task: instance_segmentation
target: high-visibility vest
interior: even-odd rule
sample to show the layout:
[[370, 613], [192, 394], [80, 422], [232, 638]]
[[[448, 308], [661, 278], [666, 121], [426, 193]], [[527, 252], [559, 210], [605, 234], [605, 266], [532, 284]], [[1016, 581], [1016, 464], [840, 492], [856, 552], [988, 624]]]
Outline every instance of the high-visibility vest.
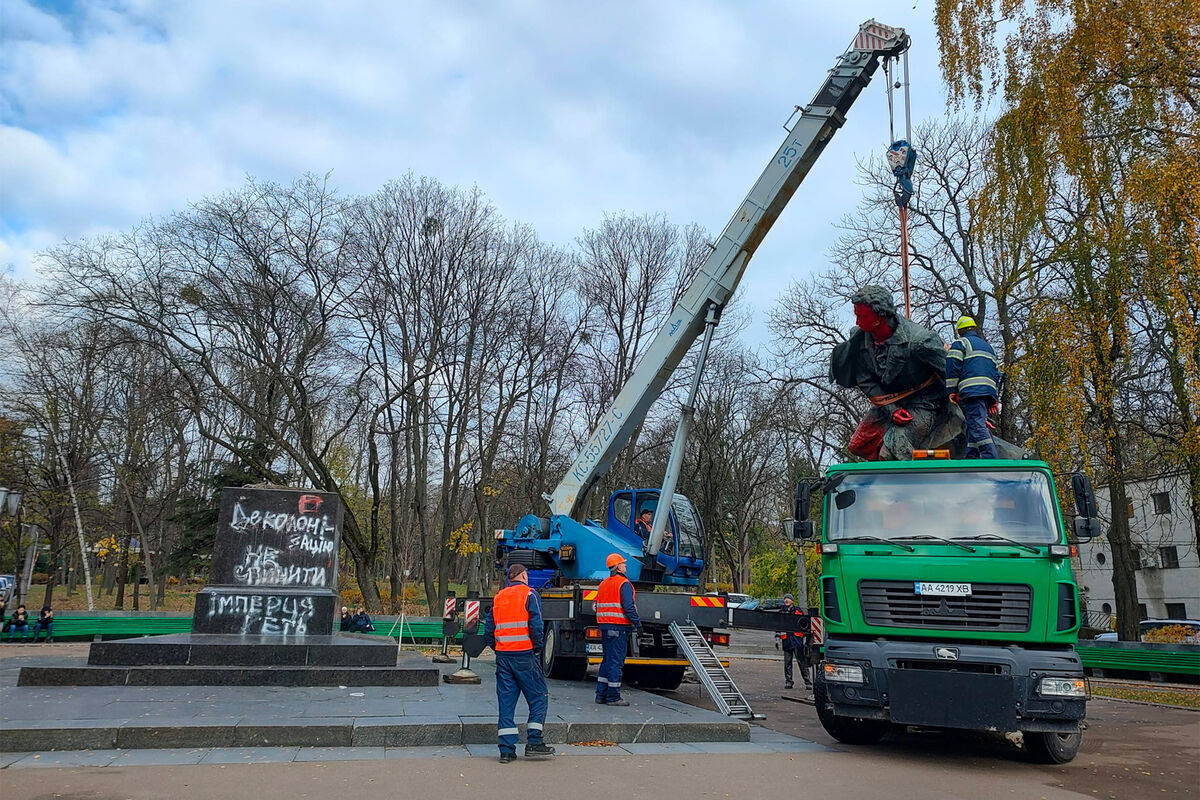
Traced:
[[533, 645], [529, 629], [529, 614], [526, 607], [529, 594], [532, 590], [526, 584], [515, 584], [498, 592], [493, 601], [492, 609], [496, 652], [519, 652], [533, 650]]
[[[602, 624], [630, 626], [632, 624], [623, 611], [621, 600], [621, 591], [624, 584], [630, 583], [624, 575], [615, 574], [602, 581], [598, 588], [595, 602], [597, 623]], [[637, 592], [631, 587], [635, 599]]]

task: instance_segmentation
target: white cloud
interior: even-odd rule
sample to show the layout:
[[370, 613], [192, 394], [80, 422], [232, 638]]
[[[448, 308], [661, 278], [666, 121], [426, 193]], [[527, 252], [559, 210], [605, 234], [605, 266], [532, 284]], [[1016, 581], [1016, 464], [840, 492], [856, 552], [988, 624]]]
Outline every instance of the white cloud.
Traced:
[[[48, 244], [98, 231], [121, 229], [238, 185], [246, 175], [286, 182], [304, 171], [333, 172], [333, 183], [346, 192], [368, 192], [410, 170], [456, 185], [479, 185], [506, 216], [532, 224], [543, 236], [565, 244], [608, 211], [665, 212], [677, 223], [696, 221], [715, 231], [724, 224], [783, 136], [780, 126], [794, 104], [806, 104], [874, 4], [856, 3], [817, 9], [790, 2], [518, 3], [417, 2], [404, 4], [210, 0], [164, 3], [123, 1], [74, 3], [72, 16], [54, 16], [21, 0], [6, 0], [2, 30], [5, 57], [0, 72], [0, 264], [11, 263], [23, 277], [35, 274], [34, 252]], [[764, 311], [793, 277], [824, 265], [835, 222], [855, 205], [854, 158], [888, 145], [883, 84], [877, 77], [762, 247], [744, 282], [744, 298]], [[893, 9], [914, 36], [915, 109], [920, 117], [942, 111], [932, 24], [907, 9]]]

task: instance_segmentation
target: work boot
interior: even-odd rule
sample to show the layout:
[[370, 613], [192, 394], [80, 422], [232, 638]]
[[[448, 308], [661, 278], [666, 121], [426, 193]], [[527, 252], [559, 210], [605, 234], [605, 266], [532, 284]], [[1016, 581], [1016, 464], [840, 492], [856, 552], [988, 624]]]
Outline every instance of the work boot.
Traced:
[[499, 763], [504, 764], [511, 763], [515, 761], [517, 757], [515, 752], [501, 752], [499, 756]]
[[793, 687], [793, 682], [789, 681], [785, 683], [785, 689], [792, 689]]
[[606, 704], [606, 700], [603, 698], [598, 697], [594, 700], [596, 704]]
[[616, 700], [609, 700], [606, 704], [610, 706], [629, 706], [629, 701], [622, 699], [618, 699]]
[[547, 745], [543, 742], [527, 743], [524, 752], [525, 757], [530, 758], [534, 758], [547, 757], [555, 755], [555, 749]]

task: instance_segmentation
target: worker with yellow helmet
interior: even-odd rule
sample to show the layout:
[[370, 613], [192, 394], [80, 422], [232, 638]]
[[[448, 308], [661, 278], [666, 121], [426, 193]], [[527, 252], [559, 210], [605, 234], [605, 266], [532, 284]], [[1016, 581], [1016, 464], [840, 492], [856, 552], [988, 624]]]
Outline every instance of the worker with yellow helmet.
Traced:
[[601, 631], [603, 654], [596, 686], [596, 704], [627, 706], [629, 702], [621, 698], [621, 682], [624, 665], [628, 652], [630, 634], [634, 629], [640, 632], [642, 625], [636, 607], [636, 593], [632, 584], [626, 576], [626, 559], [618, 553], [608, 555], [606, 562], [611, 575], [599, 584], [594, 604], [597, 621]]
[[955, 326], [957, 337], [947, 352], [946, 384], [952, 401], [961, 407], [966, 418], [967, 436], [966, 458], [997, 458], [996, 447], [987, 424], [988, 414], [997, 412], [999, 370], [995, 351], [980, 334], [978, 325], [971, 316], [961, 316]]

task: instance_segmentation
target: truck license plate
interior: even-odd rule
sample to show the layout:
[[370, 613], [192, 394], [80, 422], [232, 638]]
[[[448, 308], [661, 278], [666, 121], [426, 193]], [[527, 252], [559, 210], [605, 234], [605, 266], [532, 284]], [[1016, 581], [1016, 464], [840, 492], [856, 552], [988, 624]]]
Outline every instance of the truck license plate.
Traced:
[[921, 595], [944, 596], [968, 596], [972, 594], [970, 583], [915, 582], [914, 587], [915, 594]]
[[601, 644], [590, 644], [590, 643], [586, 645], [586, 652], [590, 654], [602, 654], [603, 650]]

